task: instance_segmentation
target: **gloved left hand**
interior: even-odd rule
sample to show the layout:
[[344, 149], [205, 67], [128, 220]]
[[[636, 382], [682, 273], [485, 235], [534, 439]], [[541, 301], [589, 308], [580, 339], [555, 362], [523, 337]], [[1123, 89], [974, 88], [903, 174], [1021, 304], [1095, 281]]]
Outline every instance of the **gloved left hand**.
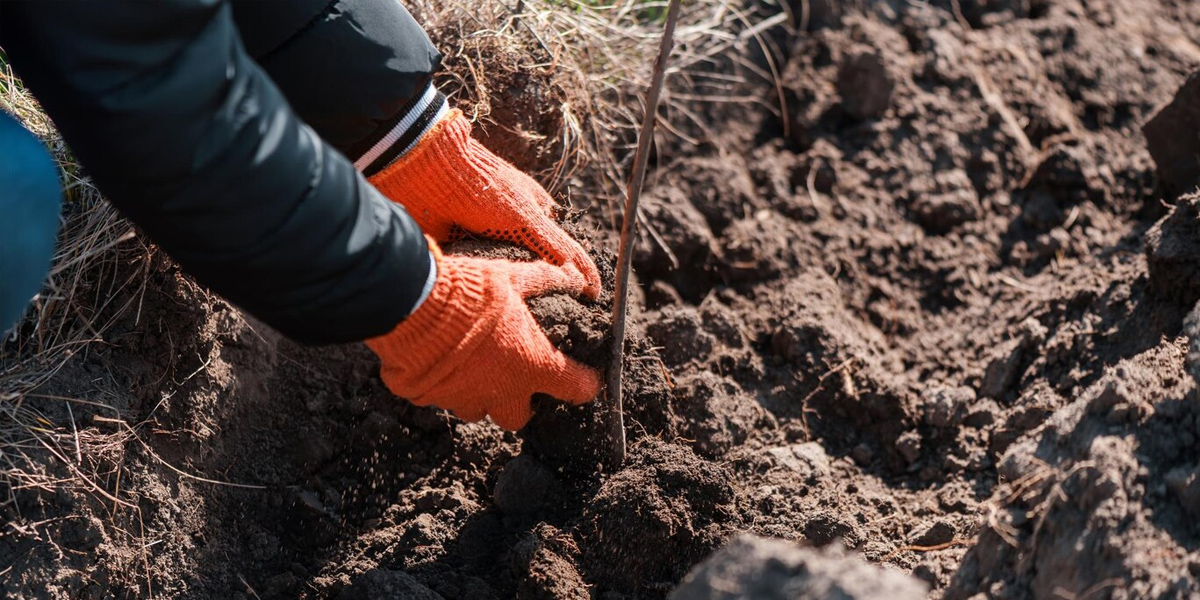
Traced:
[[520, 429], [532, 417], [531, 396], [540, 392], [577, 405], [592, 400], [600, 391], [599, 373], [563, 355], [547, 338], [526, 305], [524, 299], [554, 291], [578, 293], [579, 282], [560, 268], [542, 261], [525, 262], [442, 255], [434, 240], [428, 242], [437, 267], [437, 279], [431, 292], [418, 309], [387, 334], [365, 342], [382, 359], [381, 378], [393, 393], [420, 406], [432, 405], [452, 411], [463, 420], [474, 421], [489, 416], [501, 427], [512, 430]]

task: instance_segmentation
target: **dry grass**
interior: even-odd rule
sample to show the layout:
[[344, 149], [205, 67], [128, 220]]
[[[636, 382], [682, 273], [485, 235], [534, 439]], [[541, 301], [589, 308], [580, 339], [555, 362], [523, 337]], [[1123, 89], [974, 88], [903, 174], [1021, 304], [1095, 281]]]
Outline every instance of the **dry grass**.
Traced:
[[[537, 173], [550, 190], [561, 191], [572, 176], [577, 176], [588, 196], [602, 199], [611, 222], [615, 223], [613, 199], [622, 197], [644, 109], [642, 96], [648, 84], [662, 29], [661, 17], [666, 1], [624, 0], [596, 3], [577, 0], [519, 0], [514, 7], [471, 0], [418, 0], [411, 9], [427, 27], [445, 55], [446, 74], [441, 86], [468, 115], [488, 126], [498, 105], [511, 100], [512, 89], [496, 89], [495, 82], [511, 81], [514, 71], [526, 75], [525, 81], [550, 86], [557, 116], [544, 131], [531, 132], [554, 149], [553, 161]], [[704, 112], [705, 104], [758, 104], [771, 111], [782, 111], [782, 102], [765, 102], [758, 95], [744, 93], [748, 79], [780, 85], [777, 64], [771, 57], [765, 69], [750, 58], [751, 50], [761, 50], [768, 57], [783, 55], [762, 33], [768, 28], [788, 22], [786, 12], [764, 20], [729, 0], [704, 0], [685, 3], [676, 35], [676, 46], [663, 95], [657, 137], [661, 164], [668, 149], [714, 142]]]
[[15, 505], [14, 490], [33, 488], [50, 490], [65, 483], [90, 487], [86, 479], [76, 476], [63, 480], [49, 463], [57, 462], [78, 473], [85, 459], [84, 447], [105, 446], [106, 442], [81, 432], [75, 423], [56, 423], [30, 404], [30, 393], [52, 378], [74, 356], [88, 351], [91, 344], [102, 342], [105, 329], [133, 307], [131, 302], [118, 307], [110, 304], [124, 287], [142, 285], [139, 265], [147, 263], [148, 250], [85, 177], [36, 101], [20, 84], [6, 64], [0, 63], [0, 107], [11, 113], [48, 145], [64, 179], [66, 201], [57, 253], [45, 288], [34, 300], [24, 322], [0, 343], [0, 506]]

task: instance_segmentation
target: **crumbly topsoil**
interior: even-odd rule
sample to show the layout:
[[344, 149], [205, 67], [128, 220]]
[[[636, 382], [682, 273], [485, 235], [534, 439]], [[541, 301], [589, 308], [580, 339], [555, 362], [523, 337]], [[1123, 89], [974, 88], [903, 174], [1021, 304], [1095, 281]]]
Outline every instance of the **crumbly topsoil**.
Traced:
[[[1199, 372], [1200, 314], [1184, 321], [1200, 296], [1198, 199], [1161, 194], [1141, 127], [1200, 64], [1200, 6], [1184, 0], [939, 1], [875, 3], [865, 11], [829, 1], [795, 2], [793, 13], [809, 30], [764, 29], [758, 36], [778, 49], [779, 87], [754, 73], [771, 73], [766, 62], [714, 67], [760, 82], [742, 90], [762, 103], [719, 102], [702, 107], [706, 128], [680, 127], [699, 147], [666, 136], [644, 200], [649, 230], [637, 247], [629, 371], [629, 464], [613, 474], [588, 468], [588, 407], [574, 415], [541, 398], [537, 425], [515, 434], [396, 401], [379, 383], [372, 354], [360, 346], [302, 349], [189, 284], [169, 265], [155, 268], [143, 304], [27, 400], [64, 431], [77, 426], [86, 461], [76, 467], [124, 507], [83, 484], [57, 490], [21, 489], [1, 509], [8, 525], [0, 536], [0, 588], [11, 598], [379, 598], [657, 599], [665, 597], [694, 565], [741, 531], [822, 546], [833, 544], [929, 583], [931, 598], [1183, 598], [1200, 596], [1200, 477], [1196, 457], [1200, 406], [1191, 372]], [[555, 296], [530, 303], [552, 339], [573, 356], [600, 367], [607, 363], [606, 307]], [[575, 229], [597, 257], [610, 257], [616, 240], [602, 204], [591, 208]], [[93, 449], [94, 432], [122, 432], [124, 442]], [[245, 488], [190, 479], [179, 472], [259, 487]], [[62, 397], [81, 398], [115, 408], [75, 403], [69, 415]], [[47, 455], [60, 478], [75, 472]], [[74, 447], [55, 450], [73, 463]]]

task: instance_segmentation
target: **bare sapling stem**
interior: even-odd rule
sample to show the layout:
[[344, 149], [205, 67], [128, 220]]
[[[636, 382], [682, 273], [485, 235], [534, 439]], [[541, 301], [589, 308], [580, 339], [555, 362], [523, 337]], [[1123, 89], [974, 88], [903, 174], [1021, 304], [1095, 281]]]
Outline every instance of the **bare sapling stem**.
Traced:
[[670, 0], [659, 51], [653, 67], [652, 76], [645, 100], [645, 112], [634, 157], [633, 168], [625, 200], [617, 261], [612, 320], [612, 358], [608, 376], [608, 406], [602, 407], [609, 441], [611, 468], [616, 469], [623, 464], [626, 454], [626, 443], [622, 391], [623, 364], [629, 280], [633, 249], [636, 238], [637, 213], [657, 117], [657, 111], [667, 63], [673, 44], [673, 37], [681, 6], [681, 0]]

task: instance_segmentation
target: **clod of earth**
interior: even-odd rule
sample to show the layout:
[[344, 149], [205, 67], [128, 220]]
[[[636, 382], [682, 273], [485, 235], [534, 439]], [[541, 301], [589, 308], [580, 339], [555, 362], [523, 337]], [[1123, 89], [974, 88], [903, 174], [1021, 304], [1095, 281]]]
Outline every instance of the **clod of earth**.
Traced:
[[1157, 223], [1146, 234], [1145, 248], [1151, 285], [1162, 295], [1174, 298], [1185, 304], [1190, 304], [1200, 300], [1200, 194], [1190, 194], [1180, 198], [1167, 215]]
[[584, 508], [580, 530], [591, 573], [606, 580], [612, 588], [627, 593], [635, 593], [649, 584], [678, 581], [690, 567], [722, 544], [741, 522], [741, 499], [727, 468], [700, 458], [686, 448], [649, 439], [632, 446], [625, 467], [602, 484], [596, 494]]
[[871, 565], [832, 546], [820, 550], [802, 547], [783, 541], [743, 534], [736, 537], [725, 547], [695, 567], [675, 591], [668, 596], [668, 600], [828, 600], [918, 600], [924, 598], [926, 591], [923, 585], [898, 573]]
[[1170, 102], [1143, 125], [1143, 131], [1148, 143], [1148, 149], [1156, 164], [1159, 182], [1170, 197], [1193, 191], [1200, 183], [1200, 161], [1195, 157], [1200, 156], [1200, 137], [1193, 133], [1200, 130], [1200, 72], [1189, 77]]

